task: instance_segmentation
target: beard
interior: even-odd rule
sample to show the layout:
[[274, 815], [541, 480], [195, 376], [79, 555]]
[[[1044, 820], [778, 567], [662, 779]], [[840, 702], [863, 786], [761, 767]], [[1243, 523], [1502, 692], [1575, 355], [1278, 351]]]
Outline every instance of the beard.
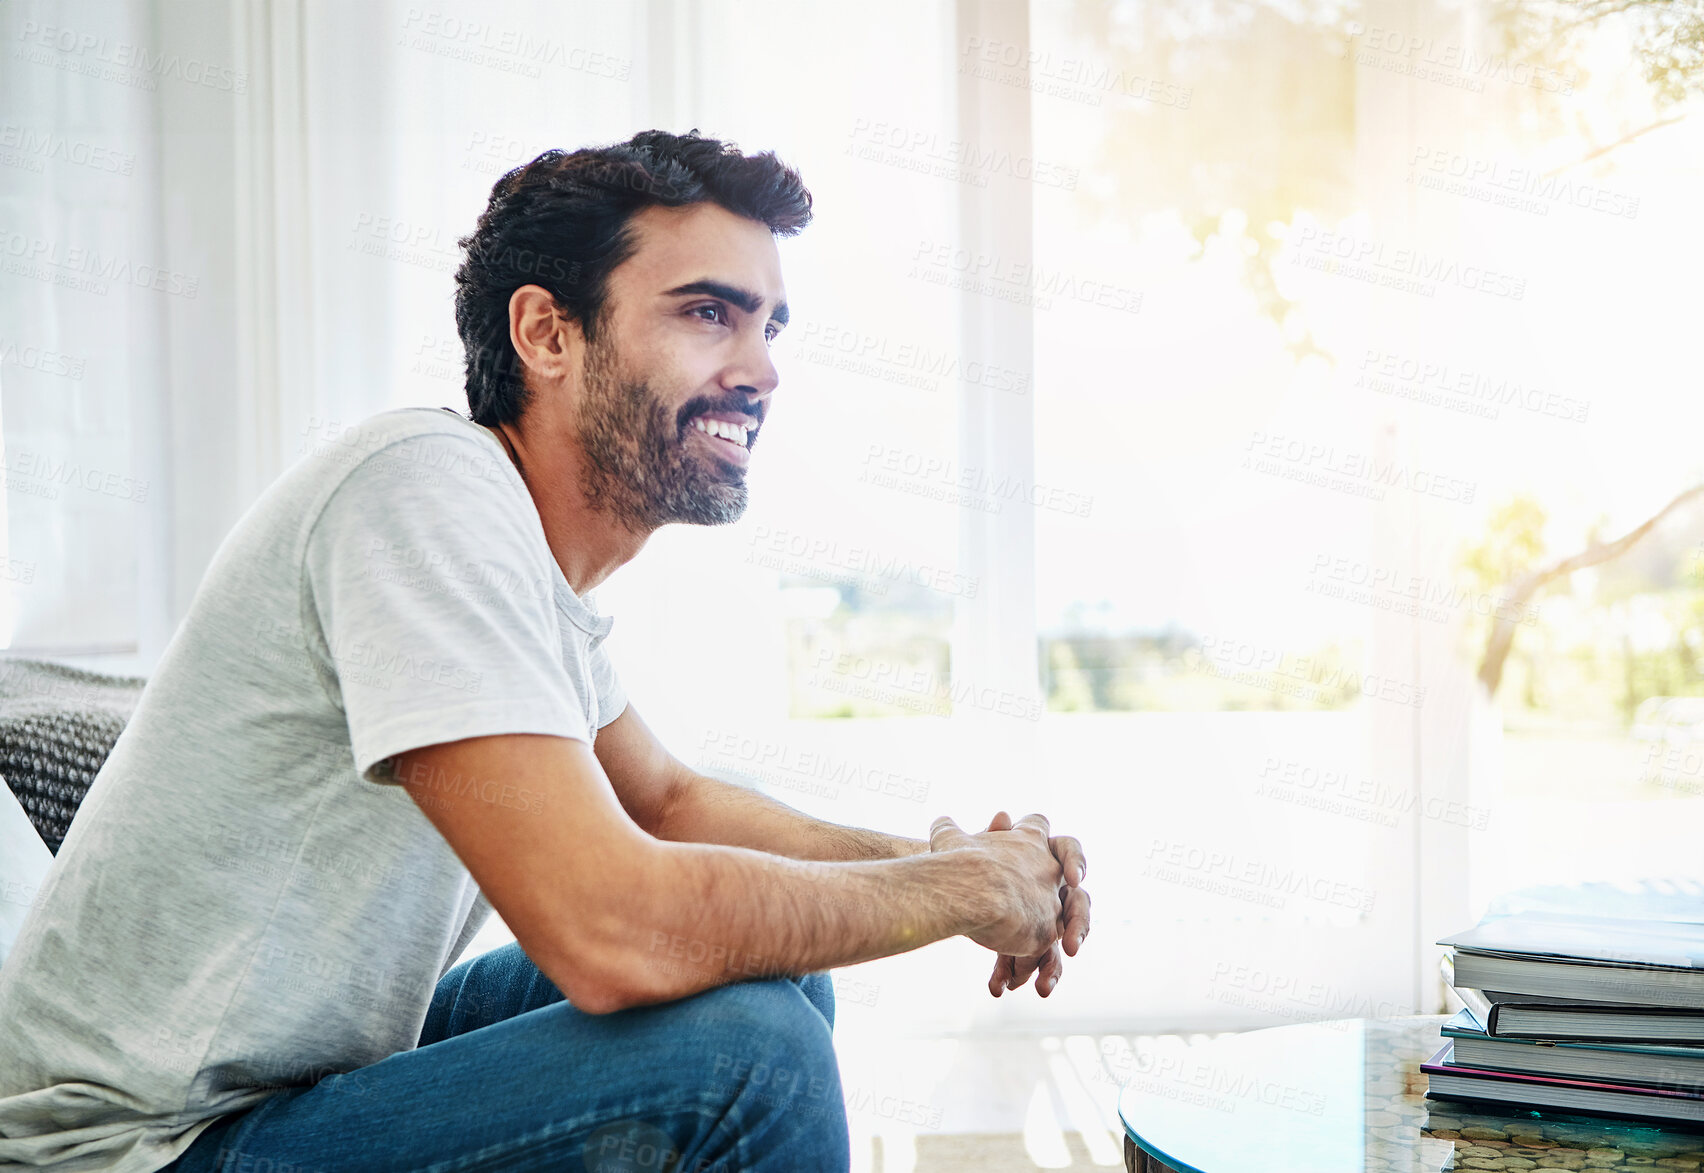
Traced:
[[724, 402], [698, 396], [673, 412], [651, 391], [647, 380], [623, 380], [607, 338], [589, 345], [583, 366], [584, 390], [576, 420], [577, 434], [587, 459], [583, 466], [582, 488], [590, 505], [636, 533], [648, 533], [668, 523], [723, 525], [739, 521], [749, 502], [744, 468], [694, 455], [687, 447], [689, 420], [702, 413], [720, 410], [753, 411], [743, 394]]

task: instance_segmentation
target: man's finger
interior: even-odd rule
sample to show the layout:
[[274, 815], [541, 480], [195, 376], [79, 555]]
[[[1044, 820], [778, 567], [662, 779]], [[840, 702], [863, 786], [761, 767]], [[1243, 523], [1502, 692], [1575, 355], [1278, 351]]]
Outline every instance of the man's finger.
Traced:
[[1081, 884], [1086, 877], [1086, 858], [1078, 840], [1070, 836], [1054, 836], [1050, 841], [1050, 846], [1056, 858], [1061, 865], [1067, 883], [1073, 887]]
[[997, 957], [989, 983], [989, 990], [992, 996], [998, 998], [1007, 987], [1007, 983], [1011, 975], [1011, 966], [1013, 959], [1008, 956], [1002, 955]]
[[1012, 981], [1008, 984], [1010, 989], [1018, 989], [1027, 983], [1030, 977], [1045, 960], [1046, 954], [1031, 958], [1014, 958], [1012, 966]]
[[1050, 834], [1050, 826], [1046, 817], [1038, 813], [1031, 813], [1017, 820], [1013, 826], [1013, 830], [1031, 828], [1039, 830], [1043, 838], [1047, 839]]
[[937, 818], [931, 826], [929, 838], [931, 851], [943, 850], [962, 845], [965, 834], [950, 816], [943, 815]]
[[1042, 997], [1049, 996], [1058, 983], [1063, 974], [1063, 962], [1057, 943], [1042, 957], [1036, 980], [1036, 991]]
[[1063, 902], [1061, 941], [1066, 954], [1074, 957], [1089, 932], [1090, 922], [1090, 896], [1085, 888], [1066, 888]]
[[1013, 825], [1009, 813], [1003, 810], [996, 813], [988, 826], [987, 831], [1006, 831], [1011, 830]]

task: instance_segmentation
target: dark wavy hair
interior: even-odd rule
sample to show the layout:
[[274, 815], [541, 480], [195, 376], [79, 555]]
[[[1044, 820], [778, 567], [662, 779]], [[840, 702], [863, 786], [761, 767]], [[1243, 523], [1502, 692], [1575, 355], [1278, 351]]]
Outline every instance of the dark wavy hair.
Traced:
[[769, 152], [746, 156], [733, 144], [699, 135], [696, 129], [682, 136], [658, 130], [640, 132], [625, 142], [567, 152], [552, 149], [499, 178], [473, 232], [458, 241], [467, 254], [456, 274], [455, 313], [466, 357], [466, 389], [471, 419], [487, 426], [518, 421], [531, 399], [522, 365], [509, 337], [509, 303], [515, 289], [532, 283], [545, 288], [592, 342], [603, 323], [609, 275], [638, 248], [629, 220], [639, 210], [649, 205], [681, 206], [710, 200], [731, 212], [765, 224], [775, 236], [793, 236], [810, 222], [812, 200], [799, 175]]

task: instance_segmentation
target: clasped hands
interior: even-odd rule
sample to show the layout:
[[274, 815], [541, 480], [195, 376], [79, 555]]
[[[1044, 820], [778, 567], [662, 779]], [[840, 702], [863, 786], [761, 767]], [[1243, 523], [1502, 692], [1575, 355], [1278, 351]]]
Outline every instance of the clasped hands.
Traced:
[[930, 851], [977, 849], [987, 850], [1001, 863], [998, 872], [1003, 878], [1005, 910], [999, 921], [971, 938], [999, 954], [987, 986], [992, 996], [1023, 987], [1034, 973], [1037, 993], [1046, 998], [1057, 985], [1063, 970], [1063, 954], [1074, 958], [1089, 930], [1090, 895], [1081, 886], [1086, 874], [1086, 861], [1079, 841], [1071, 836], [1052, 836], [1047, 818], [1033, 813], [1014, 822], [1006, 811], [999, 811], [984, 832], [973, 835], [961, 830], [951, 818], [943, 815], [931, 825]]

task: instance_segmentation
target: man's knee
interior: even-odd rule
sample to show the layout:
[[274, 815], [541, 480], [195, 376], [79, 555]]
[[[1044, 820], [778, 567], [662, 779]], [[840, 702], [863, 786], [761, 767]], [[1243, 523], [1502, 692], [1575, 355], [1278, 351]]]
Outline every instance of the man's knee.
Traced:
[[697, 996], [707, 1024], [713, 1024], [715, 1043], [708, 1050], [710, 1091], [721, 1099], [742, 1101], [746, 1106], [794, 1113], [843, 1124], [844, 1107], [838, 1065], [827, 1020], [796, 980], [780, 979], [729, 986]]
[[512, 942], [458, 963], [438, 980], [419, 1039], [421, 1046], [563, 1000], [563, 995], [536, 967], [517, 942]]
[[836, 1002], [832, 978], [825, 971], [803, 975], [795, 980], [809, 1001], [818, 1011], [832, 1030], [835, 1019]]

